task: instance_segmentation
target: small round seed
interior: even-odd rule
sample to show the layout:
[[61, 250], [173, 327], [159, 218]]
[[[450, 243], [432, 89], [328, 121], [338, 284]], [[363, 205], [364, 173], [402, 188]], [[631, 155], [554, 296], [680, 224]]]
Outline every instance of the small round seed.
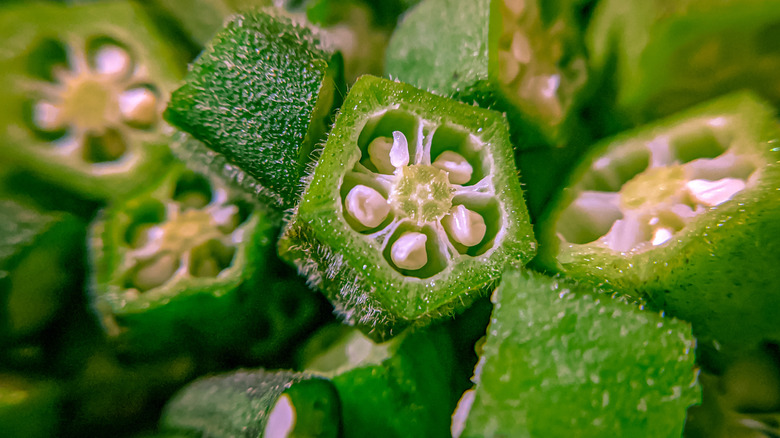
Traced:
[[409, 165], [409, 157], [408, 142], [404, 134], [399, 131], [393, 131], [393, 143], [389, 155], [391, 164], [396, 168]]
[[270, 412], [263, 435], [264, 438], [287, 438], [292, 432], [296, 423], [296, 411], [292, 401], [287, 394], [282, 394], [278, 399], [276, 403]]
[[393, 243], [391, 250], [391, 258], [394, 264], [402, 269], [413, 270], [420, 269], [426, 265], [428, 260], [426, 249], [427, 235], [417, 232], [406, 232], [399, 237], [397, 241]]
[[448, 173], [449, 182], [453, 184], [465, 184], [471, 179], [473, 172], [473, 168], [463, 156], [453, 151], [445, 151], [440, 154], [432, 164], [434, 166]]
[[172, 277], [178, 267], [178, 259], [172, 254], [164, 254], [155, 260], [138, 269], [134, 276], [133, 281], [134, 286], [143, 291], [154, 288], [163, 284]]
[[60, 118], [61, 112], [60, 108], [48, 102], [39, 102], [34, 106], [33, 113], [33, 123], [39, 128], [45, 131], [55, 131], [63, 127], [62, 122]]
[[518, 30], [514, 33], [510, 47], [512, 53], [517, 62], [524, 64], [530, 63], [532, 56], [532, 51], [528, 37]]
[[652, 240], [652, 245], [657, 246], [662, 244], [670, 240], [673, 235], [673, 229], [662, 227], [664, 228], [657, 228], [654, 232]]
[[119, 109], [125, 122], [133, 125], [142, 126], [150, 126], [156, 121], [158, 112], [157, 107], [158, 99], [153, 91], [144, 87], [140, 87], [130, 89], [122, 93], [119, 97]]
[[509, 51], [505, 50], [500, 51], [498, 56], [499, 70], [499, 75], [500, 81], [504, 84], [509, 84], [515, 80], [520, 72], [520, 65]]
[[462, 205], [457, 205], [450, 213], [442, 219], [442, 224], [453, 240], [467, 247], [471, 247], [480, 243], [486, 235], [486, 225], [484, 219], [480, 214], [468, 209]]
[[381, 174], [392, 174], [395, 169], [390, 160], [390, 151], [393, 145], [392, 139], [388, 137], [377, 137], [369, 144], [368, 149], [369, 158], [371, 162]]
[[118, 75], [128, 73], [131, 67], [132, 61], [129, 53], [125, 50], [115, 45], [106, 45], [98, 49], [94, 56], [94, 65], [97, 73], [107, 75]]
[[525, 0], [505, 0], [504, 4], [506, 7], [513, 15], [518, 16], [522, 13], [525, 7]]
[[345, 207], [348, 214], [366, 228], [374, 228], [380, 225], [387, 217], [390, 210], [390, 206], [385, 198], [376, 190], [370, 187], [363, 185], [357, 185], [348, 192], [345, 201]]
[[725, 178], [715, 181], [711, 181], [699, 179], [694, 179], [685, 184], [695, 202], [709, 206], [717, 206], [729, 200], [736, 194], [744, 189], [746, 185], [743, 180], [732, 178]]

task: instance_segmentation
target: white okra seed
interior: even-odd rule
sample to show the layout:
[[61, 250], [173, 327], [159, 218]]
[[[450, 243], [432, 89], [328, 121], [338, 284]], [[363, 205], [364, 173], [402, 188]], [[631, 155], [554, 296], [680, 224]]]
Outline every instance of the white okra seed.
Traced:
[[376, 190], [370, 187], [363, 185], [357, 185], [348, 192], [345, 201], [345, 206], [347, 213], [362, 225], [368, 228], [374, 228], [380, 225], [387, 217], [390, 210], [390, 206], [385, 198]]
[[530, 63], [532, 56], [532, 51], [528, 37], [518, 30], [513, 35], [510, 48], [513, 55], [517, 62], [524, 64]]
[[458, 205], [446, 216], [442, 219], [442, 223], [445, 229], [453, 240], [467, 247], [471, 247], [480, 243], [486, 235], [486, 225], [484, 219], [480, 214], [468, 209], [462, 205]]
[[427, 235], [417, 232], [406, 232], [399, 237], [397, 241], [392, 244], [391, 253], [392, 262], [401, 269], [414, 270], [420, 269], [426, 265], [428, 260], [426, 249]]
[[62, 128], [62, 124], [60, 118], [61, 111], [60, 108], [48, 102], [39, 102], [34, 106], [33, 113], [33, 121], [37, 127], [45, 131], [54, 131]]
[[699, 203], [709, 206], [716, 206], [729, 200], [737, 193], [743, 190], [746, 186], [745, 182], [739, 179], [731, 178], [724, 178], [716, 181], [711, 181], [700, 179], [695, 179], [688, 182], [686, 186], [694, 200]]
[[525, 0], [505, 0], [505, 6], [510, 12], [516, 16], [519, 16], [523, 11], [525, 7]]
[[124, 74], [130, 71], [131, 65], [131, 59], [129, 53], [125, 50], [115, 45], [107, 45], [100, 48], [94, 56], [94, 62], [96, 73], [109, 75]]
[[408, 147], [408, 143], [407, 139], [403, 133], [399, 131], [393, 131], [393, 143], [389, 154], [391, 163], [396, 168], [408, 165], [410, 157]]
[[262, 438], [286, 438], [291, 434], [295, 426], [296, 420], [296, 414], [294, 406], [290, 398], [287, 394], [282, 394], [278, 399], [276, 403], [270, 412]]
[[178, 267], [178, 259], [172, 254], [164, 254], [149, 264], [139, 269], [134, 276], [133, 282], [136, 287], [141, 290], [148, 290], [161, 285], [171, 278]]
[[448, 172], [448, 178], [450, 183], [455, 184], [466, 184], [471, 178], [473, 173], [473, 169], [469, 162], [461, 155], [452, 151], [443, 151], [432, 164], [434, 166], [447, 172]]
[[122, 93], [119, 97], [119, 109], [124, 120], [129, 123], [147, 126], [153, 124], [157, 117], [157, 96], [150, 90], [143, 87], [128, 90]]
[[393, 145], [392, 139], [388, 137], [377, 137], [369, 144], [368, 149], [369, 158], [371, 162], [381, 174], [392, 174], [395, 169], [390, 160], [390, 151]]

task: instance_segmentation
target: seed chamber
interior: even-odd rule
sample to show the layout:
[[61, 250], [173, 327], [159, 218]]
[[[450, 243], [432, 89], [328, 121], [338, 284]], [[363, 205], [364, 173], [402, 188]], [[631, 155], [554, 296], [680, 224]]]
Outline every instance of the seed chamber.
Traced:
[[344, 177], [340, 189], [342, 212], [345, 222], [356, 232], [378, 245], [387, 264], [407, 278], [429, 278], [443, 271], [459, 258], [480, 256], [497, 245], [496, 239], [502, 226], [500, 209], [491, 178], [492, 164], [485, 145], [464, 129], [447, 123], [435, 124], [399, 109], [389, 109], [378, 113], [365, 124], [355, 146], [360, 150], [360, 158]]
[[68, 165], [100, 173], [123, 171], [138, 153], [133, 137], [144, 138], [153, 132], [160, 120], [165, 103], [158, 88], [150, 78], [148, 70], [128, 46], [117, 40], [106, 36], [95, 36], [84, 40], [73, 37], [66, 41], [44, 39], [29, 53], [28, 70], [33, 80], [25, 85], [29, 90], [30, 99], [26, 105], [25, 122], [35, 137], [47, 143], [47, 147]]
[[594, 161], [578, 182], [569, 190], [573, 198], [562, 212], [555, 227], [562, 245], [583, 244], [602, 246], [618, 252], [642, 252], [668, 243], [693, 220], [708, 211], [730, 200], [755, 183], [758, 166], [751, 157], [739, 153], [732, 146], [735, 140], [727, 128], [729, 121], [723, 116], [692, 121], [644, 141], [637, 141], [618, 145]]
[[240, 245], [244, 242], [251, 210], [249, 204], [244, 199], [233, 199], [227, 189], [214, 186], [205, 178], [188, 170], [177, 177], [175, 184], [168, 184], [159, 199], [148, 198], [128, 206], [129, 219], [124, 235], [128, 248], [124, 253], [119, 275], [123, 278], [123, 286], [131, 291], [144, 292], [160, 287], [167, 287], [180, 280], [193, 277], [202, 278], [217, 278], [224, 271], [230, 268]]

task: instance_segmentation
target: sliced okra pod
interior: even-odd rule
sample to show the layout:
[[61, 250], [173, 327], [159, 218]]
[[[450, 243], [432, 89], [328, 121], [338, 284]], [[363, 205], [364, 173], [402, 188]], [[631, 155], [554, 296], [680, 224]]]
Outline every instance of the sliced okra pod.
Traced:
[[61, 389], [55, 382], [24, 377], [20, 375], [3, 372], [0, 375], [0, 429], [4, 438], [46, 438], [58, 436], [61, 411]]
[[[777, 44], [780, 21], [780, 3], [776, 0], [762, 0], [747, 2], [736, 0], [713, 2], [706, 0], [671, 1], [667, 0], [606, 0], [599, 3], [594, 12], [587, 36], [587, 44], [594, 68], [616, 85], [617, 105], [636, 119], [647, 120], [665, 116], [726, 92], [749, 88], [776, 103], [780, 102], [780, 82], [777, 72], [780, 67], [780, 49]], [[610, 76], [613, 63], [615, 67], [614, 78]]]
[[[296, 203], [301, 191], [301, 181], [315, 145], [322, 138], [330, 124], [331, 113], [343, 90], [340, 57], [323, 49], [317, 36], [308, 28], [284, 16], [280, 11], [268, 8], [262, 11], [235, 15], [217, 35], [191, 67], [184, 85], [173, 93], [166, 117], [173, 124], [192, 135], [233, 165], [229, 171], [216, 170], [226, 178], [252, 191], [272, 208], [287, 209]], [[192, 161], [212, 160], [206, 150], [192, 155]]]
[[40, 332], [49, 323], [72, 294], [80, 285], [80, 274], [83, 270], [83, 255], [84, 225], [72, 216], [60, 213], [44, 213], [11, 200], [0, 199], [0, 345]]
[[449, 0], [424, 0], [406, 15], [393, 35], [387, 50], [386, 72], [392, 77], [428, 90], [469, 102], [475, 101], [507, 112], [515, 135], [520, 135], [517, 146], [521, 148], [541, 143], [551, 142], [558, 144], [569, 139], [572, 127], [578, 124], [575, 111], [587, 79], [586, 63], [575, 20], [575, 7], [569, 2], [510, 0], [484, 0], [465, 2]]
[[333, 385], [326, 379], [288, 371], [268, 371], [259, 370], [240, 370], [226, 374], [201, 378], [180, 390], [165, 406], [160, 423], [162, 431], [177, 431], [206, 437], [287, 438], [336, 438], [340, 436], [341, 418], [341, 407], [338, 394]]
[[370, 436], [385, 437], [449, 437], [449, 419], [457, 398], [452, 388], [455, 363], [455, 356], [451, 340], [441, 326], [412, 332], [408, 331], [386, 343], [376, 344], [356, 328], [341, 326], [339, 334], [328, 342], [319, 342], [320, 337], [331, 337], [327, 327], [313, 337], [309, 344], [325, 344], [320, 351], [309, 347], [310, 357], [304, 360], [304, 368], [308, 371], [331, 379], [341, 399], [343, 418], [343, 438], [354, 438]]
[[94, 225], [91, 233], [92, 261], [95, 267], [93, 278], [94, 304], [109, 335], [129, 351], [147, 355], [186, 348], [207, 352], [236, 350], [240, 344], [243, 349], [268, 353], [285, 347], [284, 341], [298, 334], [312, 316], [309, 307], [313, 293], [301, 287], [287, 287], [284, 294], [276, 293], [277, 285], [287, 284], [273, 266], [275, 255], [274, 239], [277, 229], [246, 195], [223, 185], [219, 180], [196, 173], [178, 164], [163, 180], [148, 191], [107, 209]]
[[324, 291], [344, 319], [367, 330], [377, 339], [396, 334], [411, 322], [422, 324], [460, 309], [491, 287], [507, 264], [524, 264], [534, 252], [535, 245], [514, 164], [505, 121], [499, 114], [426, 93], [404, 84], [364, 75], [351, 89], [305, 192], [280, 241], [280, 255], [297, 266], [300, 273]]
[[508, 271], [493, 298], [494, 309], [479, 363], [475, 370], [475, 388], [465, 393], [454, 416], [453, 437], [490, 437], [513, 436], [556, 438], [572, 436], [572, 430], [580, 437], [679, 437], [682, 433], [687, 407], [701, 400], [694, 362], [695, 340], [687, 323], [642, 310], [633, 303], [593, 288], [531, 272]]
[[771, 273], [780, 263], [780, 204], [777, 197], [780, 186], [780, 135], [773, 109], [748, 93], [729, 96], [609, 140], [594, 148], [574, 171], [539, 224], [540, 261], [548, 268], [593, 284], [607, 284], [631, 294], [646, 297], [649, 304], [692, 323], [704, 355], [717, 352], [725, 359], [755, 348], [764, 341], [780, 341], [780, 328], [775, 321], [780, 307], [780, 279]]
[[168, 95], [183, 72], [184, 65], [177, 52], [165, 44], [144, 12], [127, 1], [67, 6], [49, 3], [21, 5], [4, 10], [0, 17], [0, 26], [6, 36], [4, 54], [0, 62], [0, 81], [6, 85], [0, 93], [5, 108], [0, 114], [0, 157], [35, 172], [40, 177], [69, 188], [87, 198], [106, 199], [121, 196], [143, 185], [164, 166], [169, 156], [167, 136], [170, 130], [161, 117]]

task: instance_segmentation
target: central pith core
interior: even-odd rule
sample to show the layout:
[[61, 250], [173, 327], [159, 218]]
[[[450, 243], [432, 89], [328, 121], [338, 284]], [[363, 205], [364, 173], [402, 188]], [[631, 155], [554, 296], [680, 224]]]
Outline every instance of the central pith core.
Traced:
[[73, 125], [85, 130], [100, 131], [108, 124], [111, 112], [116, 104], [114, 93], [109, 84], [91, 78], [76, 82], [66, 89], [63, 95], [62, 115], [65, 120], [70, 120]]
[[682, 166], [678, 165], [674, 165], [669, 167], [662, 167], [650, 169], [644, 172], [639, 174], [625, 184], [621, 190], [621, 202], [624, 208], [633, 209], [639, 208], [646, 204], [660, 204], [676, 195], [684, 188], [687, 181]]
[[442, 219], [452, 209], [453, 189], [450, 184], [448, 173], [432, 165], [415, 165], [405, 166], [399, 169], [395, 176], [396, 180], [388, 200], [395, 211], [400, 215], [406, 216], [419, 223], [431, 222]]

